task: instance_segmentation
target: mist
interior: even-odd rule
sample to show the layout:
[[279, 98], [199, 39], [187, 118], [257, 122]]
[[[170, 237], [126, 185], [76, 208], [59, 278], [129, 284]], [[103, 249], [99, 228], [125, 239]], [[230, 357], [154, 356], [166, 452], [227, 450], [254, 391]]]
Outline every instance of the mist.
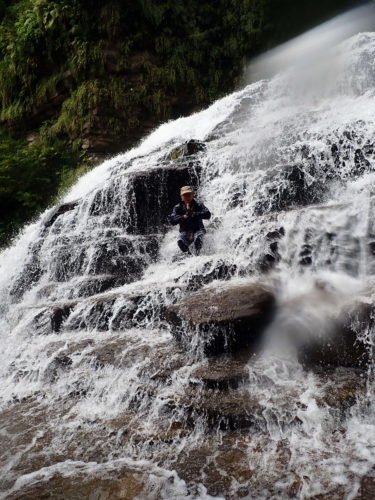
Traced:
[[298, 66], [301, 70], [306, 70], [328, 59], [337, 45], [352, 36], [362, 32], [371, 31], [375, 30], [375, 5], [373, 3], [355, 8], [328, 21], [310, 30], [303, 34], [288, 41], [252, 60], [247, 67], [245, 73], [245, 84], [252, 83], [259, 80], [270, 77], [289, 68]]

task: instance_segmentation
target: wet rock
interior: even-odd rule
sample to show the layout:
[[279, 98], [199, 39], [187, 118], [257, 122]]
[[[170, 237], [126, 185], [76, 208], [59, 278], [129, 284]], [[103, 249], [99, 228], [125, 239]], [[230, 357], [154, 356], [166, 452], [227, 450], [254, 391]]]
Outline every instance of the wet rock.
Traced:
[[120, 275], [124, 278], [125, 284], [139, 279], [146, 264], [144, 260], [138, 257], [116, 255], [116, 253], [108, 250], [104, 251], [99, 250], [99, 254], [95, 258], [89, 265], [89, 273], [96, 274], [101, 274]]
[[[159, 324], [164, 320], [166, 307], [165, 306], [165, 299], [162, 293], [158, 293], [156, 294], [152, 292], [137, 298], [136, 301], [136, 309], [132, 317], [132, 326], [137, 327], [142, 327]], [[123, 314], [122, 310], [117, 316], [117, 321]]]
[[111, 324], [111, 328], [114, 330], [123, 330], [134, 327], [134, 317], [138, 309], [138, 304], [142, 299], [142, 297], [133, 297], [125, 299], [123, 304], [117, 311], [112, 319]]
[[203, 268], [200, 273], [194, 275], [189, 279], [186, 287], [187, 291], [195, 291], [203, 286], [208, 284], [215, 280], [227, 280], [231, 278], [236, 273], [237, 269], [237, 264], [229, 264], [224, 261], [219, 260], [215, 265], [213, 269], [211, 269], [211, 263], [207, 263]]
[[141, 327], [147, 325], [147, 323], [154, 321], [160, 321], [164, 318], [165, 308], [162, 299], [159, 302], [156, 297], [152, 293], [145, 296], [131, 297], [127, 298], [124, 303], [116, 312], [111, 321], [111, 330], [123, 330], [134, 327]]
[[185, 447], [180, 454], [179, 459], [175, 464], [175, 468], [179, 476], [183, 479], [192, 487], [200, 483], [204, 484], [209, 495], [233, 499], [250, 498], [250, 492], [255, 490], [249, 482], [254, 474], [254, 466], [249, 462], [248, 453], [249, 446], [245, 436], [241, 431], [232, 431], [216, 438], [211, 434], [207, 440], [201, 441], [194, 446]]
[[115, 237], [106, 238], [96, 244], [95, 248], [88, 267], [88, 273], [93, 274], [108, 274], [124, 276], [130, 276], [126, 281], [133, 280], [139, 276], [145, 265], [155, 260], [159, 246], [159, 237], [150, 235], [146, 238]]
[[322, 387], [322, 396], [317, 398], [318, 405], [323, 406], [327, 406], [343, 413], [354, 405], [358, 399], [362, 397], [366, 391], [367, 375], [365, 371], [357, 368], [349, 368], [339, 367], [330, 369], [325, 367], [315, 371], [321, 381]]
[[187, 413], [194, 422], [197, 417], [202, 417], [209, 428], [214, 429], [228, 430], [243, 429], [251, 427], [261, 428], [264, 420], [262, 414], [263, 409], [257, 399], [250, 397], [249, 392], [246, 388], [219, 392], [215, 390], [207, 390], [199, 388], [199, 391], [193, 388], [189, 388], [182, 399], [178, 403]]
[[280, 227], [279, 229], [276, 229], [272, 231], [269, 231], [266, 235], [266, 239], [269, 240], [274, 241], [280, 239], [284, 236], [285, 236], [285, 231], [284, 227]]
[[268, 246], [267, 251], [261, 257], [258, 261], [257, 267], [263, 272], [265, 273], [269, 271], [280, 261], [281, 257], [279, 251], [279, 245], [278, 241], [274, 241], [266, 246]]
[[179, 193], [181, 186], [190, 185], [197, 187], [199, 183], [199, 177], [201, 168], [199, 162], [189, 161], [191, 162], [173, 165], [148, 172], [140, 173], [133, 177], [132, 182], [132, 186], [129, 195], [132, 200], [132, 204], [127, 229], [129, 233], [145, 234], [154, 233], [158, 230], [165, 230], [169, 226], [167, 218], [170, 213], [172, 208], [179, 200]]
[[190, 378], [190, 385], [203, 385], [204, 388], [209, 389], [213, 389], [226, 390], [231, 388], [235, 389], [249, 380], [249, 370], [244, 362], [232, 358], [227, 356], [221, 356], [218, 358], [209, 358], [205, 364], [192, 372]]
[[38, 335], [49, 335], [53, 333], [58, 333], [63, 329], [65, 322], [69, 321], [69, 318], [73, 311], [77, 303], [76, 301], [68, 301], [70, 302], [56, 304], [56, 305], [37, 308], [34, 314], [27, 325]]
[[67, 281], [74, 277], [85, 275], [110, 275], [122, 284], [132, 282], [140, 277], [145, 266], [155, 260], [159, 245], [159, 237], [150, 235], [147, 240], [143, 238], [131, 239], [125, 236], [121, 237], [117, 236], [100, 239], [89, 252], [84, 242], [69, 241], [55, 247], [52, 253], [53, 258], [50, 264], [51, 279], [58, 282]]
[[67, 357], [71, 359], [72, 355], [76, 356], [81, 354], [83, 350], [87, 349], [94, 344], [94, 340], [92, 338], [88, 338], [77, 342], [58, 341], [49, 343], [46, 352], [47, 356], [54, 356], [56, 352], [58, 352], [57, 357]]
[[221, 284], [215, 287], [211, 286], [192, 294], [176, 305], [169, 307], [166, 313], [166, 318], [172, 325], [172, 333], [178, 341], [189, 345], [195, 340], [197, 335], [199, 343], [204, 353], [210, 355], [225, 352], [232, 352], [247, 347], [255, 347], [262, 331], [272, 318], [275, 305], [273, 293], [263, 285], [247, 281], [243, 282]]
[[312, 245], [308, 244], [304, 244], [299, 254], [300, 260], [299, 258], [299, 263], [303, 266], [307, 266], [312, 264], [312, 249], [313, 251]]
[[[153, 323], [158, 326], [164, 319], [165, 315], [165, 298], [163, 293], [150, 292], [144, 295], [129, 295], [121, 294], [114, 291], [93, 297], [87, 301], [77, 302], [82, 305], [76, 308], [73, 315], [72, 313], [63, 327], [69, 330], [96, 329], [103, 331], [111, 330], [113, 331], [124, 330], [135, 327], [142, 327], [149, 326]], [[173, 287], [167, 292], [167, 296], [173, 293]], [[120, 298], [120, 303], [115, 302]]]
[[78, 204], [78, 201], [74, 201], [72, 202], [68, 202], [57, 206], [53, 208], [47, 219], [44, 222], [44, 226], [46, 229], [52, 226], [58, 217], [63, 214], [74, 209]]
[[373, 256], [375, 256], [375, 241], [370, 241], [368, 244], [369, 253]]
[[326, 189], [324, 172], [318, 172], [313, 165], [288, 165], [267, 171], [261, 182], [259, 189], [260, 200], [255, 204], [255, 214], [262, 215], [277, 211], [285, 210], [297, 206], [305, 206], [310, 204], [317, 203], [321, 201]]
[[53, 281], [62, 282], [67, 281], [73, 277], [83, 274], [87, 264], [86, 246], [82, 245], [74, 245], [73, 242], [69, 242], [69, 244], [58, 246], [52, 250], [52, 259], [50, 265], [50, 279]]
[[262, 253], [258, 259], [256, 267], [261, 271], [265, 273], [271, 270], [279, 262], [281, 257], [279, 251], [279, 240], [284, 237], [285, 231], [283, 227], [267, 232], [265, 236], [264, 249]]
[[375, 469], [373, 469], [365, 475], [361, 480], [359, 490], [354, 500], [373, 500], [375, 497]]
[[68, 330], [90, 330], [94, 329], [100, 331], [107, 331], [109, 328], [109, 323], [113, 313], [113, 306], [115, 302], [115, 299], [106, 299], [93, 301], [92, 305], [88, 307], [83, 311], [82, 309], [76, 310], [75, 314], [71, 315], [65, 325]]
[[258, 262], [258, 266], [261, 271], [265, 273], [271, 270], [276, 264], [280, 259], [280, 256], [278, 252], [278, 246], [276, 241], [274, 245], [273, 243], [273, 249], [270, 248], [268, 253], [264, 254]]
[[51, 327], [53, 332], [59, 332], [61, 329], [62, 325], [64, 322], [69, 316], [74, 306], [70, 305], [66, 305], [62, 307], [56, 307], [52, 309], [51, 320]]
[[114, 365], [118, 366], [118, 359], [121, 355], [125, 347], [124, 342], [116, 341], [115, 342], [107, 343], [104, 345], [93, 348], [90, 352], [86, 357], [92, 358], [95, 360], [94, 363], [95, 368], [103, 368], [107, 365]]
[[7, 496], [11, 500], [33, 500], [38, 499], [42, 500], [46, 499], [63, 500], [76, 500], [80, 498], [108, 500], [131, 500], [137, 497], [141, 498], [144, 491], [146, 491], [147, 477], [141, 470], [123, 467], [120, 471], [105, 472], [106, 478], [94, 477], [97, 475], [81, 470], [78, 466], [76, 473], [71, 472], [68, 477], [61, 474], [57, 471], [49, 477], [42, 474], [30, 484], [23, 486], [22, 491], [17, 491]]
[[61, 353], [55, 357], [46, 369], [44, 375], [44, 379], [51, 383], [55, 382], [59, 378], [60, 374], [66, 372], [73, 363], [71, 357], [65, 354]]
[[179, 158], [188, 157], [194, 155], [198, 153], [206, 150], [206, 146], [202, 141], [192, 139], [174, 149], [167, 155], [167, 159], [172, 160], [181, 159]]
[[362, 302], [350, 306], [346, 311], [339, 314], [333, 319], [332, 328], [324, 333], [320, 336], [312, 338], [300, 349], [300, 354], [299, 358], [302, 363], [308, 366], [318, 365], [325, 366], [343, 366], [365, 368], [371, 360], [370, 339], [366, 337], [366, 332], [370, 332], [374, 326], [375, 314], [374, 305]]
[[31, 288], [34, 284], [38, 282], [43, 273], [43, 269], [42, 269], [39, 256], [39, 252], [42, 245], [42, 240], [40, 239], [31, 246], [29, 252], [29, 256], [26, 262], [18, 276], [15, 280], [13, 285], [9, 292], [11, 299], [15, 301], [21, 298], [25, 292]]
[[156, 353], [151, 362], [142, 370], [142, 374], [149, 376], [151, 380], [168, 385], [172, 383], [173, 374], [178, 370], [186, 366], [187, 364], [185, 353], [179, 350], [175, 347], [173, 348], [169, 345], [165, 351], [167, 352], [160, 352], [160, 348], [157, 353]]
[[370, 163], [365, 156], [362, 150], [363, 149], [356, 149], [354, 157], [354, 161], [356, 169], [355, 172], [357, 176], [363, 175], [366, 171], [371, 165]]
[[113, 288], [121, 286], [126, 283], [126, 276], [102, 275], [103, 276], [99, 276], [86, 278], [75, 283], [71, 291], [70, 298], [81, 297], [89, 297], [96, 294], [102, 293]]
[[117, 199], [119, 195], [117, 187], [114, 183], [96, 194], [90, 208], [90, 215], [94, 216], [108, 214], [113, 214], [113, 224], [123, 228], [130, 234], [154, 234], [159, 231], [164, 232], [169, 225], [167, 218], [172, 208], [179, 200], [179, 191], [182, 185], [198, 186], [201, 167], [199, 161], [189, 158], [166, 163], [164, 166], [130, 175], [126, 196], [128, 203], [124, 210], [115, 210], [124, 201]]
[[43, 308], [37, 309], [29, 323], [32, 329], [39, 335], [48, 335], [53, 332], [51, 319], [52, 311], [50, 307]]

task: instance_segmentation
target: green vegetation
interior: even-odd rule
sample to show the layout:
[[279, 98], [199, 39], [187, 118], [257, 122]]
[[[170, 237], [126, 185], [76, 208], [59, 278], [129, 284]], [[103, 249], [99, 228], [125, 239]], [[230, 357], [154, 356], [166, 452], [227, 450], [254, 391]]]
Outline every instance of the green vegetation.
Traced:
[[8, 237], [16, 232], [20, 224], [29, 219], [38, 212], [46, 207], [54, 196], [69, 185], [77, 169], [83, 169], [77, 166], [81, 153], [70, 148], [66, 148], [66, 143], [59, 141], [47, 144], [39, 143], [28, 145], [26, 141], [17, 139], [3, 132], [0, 136], [0, 209], [2, 216], [0, 223], [0, 245], [6, 243]]
[[[295, 33], [299, 26], [307, 27], [336, 9], [356, 2], [348, 0], [326, 0], [324, 7], [317, 7], [315, 0], [306, 0], [302, 6], [295, 0], [192, 0], [185, 2], [170, 0], [135, 0], [128, 2], [115, 0], [0, 0], [0, 154], [0, 204], [2, 211], [0, 246], [21, 223], [32, 217], [73, 181], [80, 169], [87, 168], [94, 154], [114, 152], [132, 145], [161, 121], [188, 113], [206, 105], [234, 88], [239, 80], [245, 59]], [[37, 139], [29, 146], [26, 138], [31, 131]]]
[[190, 110], [193, 106], [206, 104], [232, 88], [240, 74], [245, 57], [259, 48], [259, 36], [262, 30], [264, 0], [246, 0], [210, 2], [193, 0], [185, 4], [181, 2], [144, 0], [123, 3], [116, 0], [105, 2], [90, 0], [23, 0], [10, 4], [0, 29], [0, 96], [2, 107], [0, 119], [10, 127], [26, 116], [42, 118], [40, 108], [48, 107], [55, 96], [61, 94], [65, 103], [54, 110], [43, 109], [43, 113], [54, 115], [55, 121], [49, 134], [65, 134], [71, 139], [75, 139], [96, 123], [96, 116], [103, 111], [107, 118], [117, 116], [114, 134], [124, 136], [146, 116], [152, 115], [158, 122], [172, 115], [173, 102], [180, 101], [177, 112]]

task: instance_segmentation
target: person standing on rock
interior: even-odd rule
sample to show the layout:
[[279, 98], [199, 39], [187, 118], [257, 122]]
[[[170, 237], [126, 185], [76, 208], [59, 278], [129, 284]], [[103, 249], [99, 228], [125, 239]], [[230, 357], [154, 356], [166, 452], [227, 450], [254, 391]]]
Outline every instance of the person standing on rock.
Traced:
[[174, 206], [172, 214], [169, 216], [169, 220], [172, 225], [176, 225], [179, 224], [179, 235], [177, 239], [177, 243], [182, 252], [191, 254], [189, 247], [193, 242], [197, 255], [200, 252], [203, 241], [203, 237], [206, 231], [203, 224], [202, 219], [210, 219], [211, 214], [207, 207], [202, 203], [194, 199], [194, 192], [191, 186], [183, 186], [180, 190], [180, 194], [181, 200], [178, 204]]

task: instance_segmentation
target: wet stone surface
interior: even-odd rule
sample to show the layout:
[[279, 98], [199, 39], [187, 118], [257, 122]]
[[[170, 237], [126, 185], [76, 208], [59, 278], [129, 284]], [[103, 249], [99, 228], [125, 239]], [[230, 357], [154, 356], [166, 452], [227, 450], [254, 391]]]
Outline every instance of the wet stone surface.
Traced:
[[70, 202], [64, 203], [55, 207], [51, 211], [51, 212], [48, 216], [44, 221], [44, 228], [47, 229], [51, 227], [54, 224], [58, 217], [59, 217], [67, 212], [74, 210], [77, 206], [78, 205], [78, 201], [74, 201]]
[[229, 282], [216, 287], [208, 287], [190, 295], [180, 303], [168, 308], [166, 315], [167, 320], [172, 324], [172, 334], [183, 343], [189, 343], [195, 336], [202, 345], [204, 352], [209, 355], [235, 351], [247, 347], [254, 346], [259, 339], [260, 333], [271, 320], [273, 315], [275, 302], [273, 294], [266, 286], [255, 283], [244, 282], [240, 284], [233, 284]]
[[[76, 423], [75, 406], [90, 396], [90, 392], [73, 394], [61, 400], [58, 413], [40, 398], [13, 404], [1, 413], [1, 433], [7, 436], [0, 460], [7, 460], [7, 454], [17, 452], [17, 465], [13, 471], [23, 475], [49, 466], [53, 472], [46, 477], [39, 473], [31, 483], [27, 484], [8, 498], [47, 498], [78, 498], [77, 494], [90, 496], [100, 492], [103, 498], [125, 498], [136, 493], [142, 497], [148, 494], [150, 472], [143, 476], [143, 470], [126, 466], [113, 467], [116, 460], [128, 459], [130, 450], [149, 459], [171, 460], [171, 449], [181, 450], [168, 466], [178, 472], [180, 478], [184, 479], [190, 492], [194, 494], [198, 482], [204, 483], [210, 495], [221, 495], [233, 499], [244, 497], [260, 486], [281, 496], [286, 491], [277, 489], [276, 476], [288, 482], [291, 499], [298, 494], [302, 484], [299, 479], [288, 476], [289, 451], [287, 442], [271, 440], [267, 429], [270, 424], [270, 410], [280, 408], [278, 401], [265, 403], [253, 390], [262, 387], [262, 391], [275, 390], [272, 380], [254, 378], [253, 362], [245, 350], [234, 357], [226, 355], [197, 362], [187, 358], [182, 350], [173, 350], [167, 341], [152, 346], [138, 338], [112, 338], [113, 341], [96, 344], [89, 338], [66, 346], [63, 342], [50, 343], [52, 383], [72, 369], [79, 370], [80, 363], [100, 371], [114, 368], [123, 369], [140, 366], [140, 361], [147, 359], [132, 382], [134, 389], [123, 412], [107, 419], [91, 417]], [[315, 374], [321, 385], [317, 405], [345, 412], [366, 388], [362, 370], [340, 368], [329, 372], [319, 368]], [[302, 426], [291, 409], [298, 403], [298, 392], [295, 399], [284, 400], [285, 414], [274, 415], [276, 429], [281, 424], [285, 429]], [[262, 458], [265, 448], [273, 457], [273, 464], [266, 476], [259, 477], [255, 461]], [[52, 467], [68, 460], [78, 462], [77, 469], [67, 477]], [[363, 480], [358, 500], [368, 500], [373, 482], [370, 476]], [[187, 370], [188, 375], [183, 386], [176, 391], [169, 383], [181, 371]], [[0, 488], [10, 489], [17, 476], [9, 475], [0, 481]], [[158, 413], [154, 413], [152, 427], [145, 425], [148, 411], [157, 403]], [[205, 428], [204, 439], [196, 443], [193, 438], [197, 428]], [[106, 465], [109, 452], [113, 459]], [[90, 469], [90, 463], [95, 463], [96, 470]], [[62, 440], [55, 441], [56, 431]], [[182, 446], [187, 438], [190, 444]], [[139, 418], [141, 410], [145, 419]]]
[[334, 318], [334, 326], [329, 333], [307, 343], [301, 350], [300, 357], [300, 361], [307, 366], [321, 365], [322, 366], [341, 366], [356, 367], [366, 369], [371, 359], [371, 348], [365, 332], [372, 330], [374, 323], [374, 308], [373, 304], [362, 302], [355, 304], [351, 304], [347, 306], [345, 311]]
[[218, 358], [210, 358], [203, 365], [192, 372], [190, 376], [190, 385], [201, 385], [205, 388], [210, 389], [216, 389], [223, 390], [231, 388], [235, 389], [249, 381], [249, 369], [243, 360], [237, 360], [227, 356], [221, 356]]
[[116, 183], [102, 190], [98, 191], [90, 207], [90, 216], [98, 216], [114, 213], [113, 223], [117, 226], [122, 228], [129, 234], [153, 234], [157, 231], [164, 232], [169, 225], [167, 218], [173, 205], [179, 201], [178, 195], [180, 187], [184, 185], [191, 185], [195, 186], [199, 185], [200, 165], [198, 160], [182, 160], [166, 161], [164, 166], [146, 171], [140, 171], [127, 177], [128, 181], [126, 197], [128, 201], [124, 210], [118, 210], [114, 212], [115, 207], [122, 205], [122, 200], [117, 200], [118, 194]]

